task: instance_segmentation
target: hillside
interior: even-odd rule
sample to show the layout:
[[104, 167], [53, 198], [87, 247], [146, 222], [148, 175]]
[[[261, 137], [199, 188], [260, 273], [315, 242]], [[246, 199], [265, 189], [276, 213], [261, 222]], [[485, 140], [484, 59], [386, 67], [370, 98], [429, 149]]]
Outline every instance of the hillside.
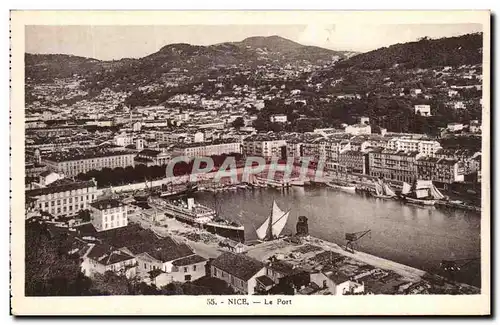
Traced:
[[127, 90], [158, 82], [162, 83], [173, 78], [173, 70], [181, 70], [185, 78], [198, 80], [206, 78], [209, 69], [219, 66], [229, 66], [233, 65], [256, 69], [258, 65], [273, 64], [281, 65], [288, 64], [323, 64], [347, 57], [350, 52], [339, 52], [312, 46], [305, 46], [277, 36], [269, 37], [252, 37], [239, 42], [230, 42], [206, 46], [199, 46], [181, 43], [166, 45], [156, 52], [139, 59], [125, 59], [114, 61], [101, 61], [93, 59], [67, 55], [40, 55], [26, 54], [26, 77], [37, 82], [44, 82], [59, 78], [69, 77], [75, 74], [81, 75], [88, 80], [87, 86], [92, 89], [98, 90], [106, 87]]
[[482, 33], [476, 33], [455, 37], [436, 39], [429, 39], [425, 38], [415, 42], [394, 45], [358, 55], [337, 64], [336, 68], [349, 68], [368, 70], [383, 69], [390, 68], [397, 64], [401, 68], [429, 68], [443, 66], [454, 66], [478, 64], [482, 62]]
[[41, 81], [50, 81], [56, 78], [63, 78], [70, 77], [74, 74], [83, 73], [89, 73], [95, 70], [99, 66], [99, 61], [94, 59], [70, 55], [56, 54], [31, 54], [27, 53], [25, 56], [25, 74], [27, 79], [35, 79]]

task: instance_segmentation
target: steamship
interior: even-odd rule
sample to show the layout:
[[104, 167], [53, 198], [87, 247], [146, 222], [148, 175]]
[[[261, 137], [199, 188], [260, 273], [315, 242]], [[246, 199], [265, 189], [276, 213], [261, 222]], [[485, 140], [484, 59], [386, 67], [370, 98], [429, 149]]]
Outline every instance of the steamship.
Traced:
[[207, 230], [208, 232], [240, 242], [244, 242], [245, 240], [244, 236], [245, 232], [244, 226], [234, 221], [231, 221], [223, 218], [213, 209], [204, 205], [196, 203], [193, 198], [176, 198], [178, 199], [166, 200], [161, 200], [164, 202], [161, 205], [166, 215], [174, 218], [177, 220], [196, 227]]

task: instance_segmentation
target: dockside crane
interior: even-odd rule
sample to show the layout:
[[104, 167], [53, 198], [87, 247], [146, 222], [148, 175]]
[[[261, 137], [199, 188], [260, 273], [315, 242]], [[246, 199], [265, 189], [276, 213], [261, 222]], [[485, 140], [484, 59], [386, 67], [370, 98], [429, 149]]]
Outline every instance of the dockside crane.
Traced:
[[355, 243], [359, 240], [366, 235], [371, 232], [370, 228], [369, 230], [352, 233], [347, 233], [345, 234], [345, 238], [347, 241], [345, 248], [348, 251], [352, 253], [354, 253], [355, 252], [354, 247]]

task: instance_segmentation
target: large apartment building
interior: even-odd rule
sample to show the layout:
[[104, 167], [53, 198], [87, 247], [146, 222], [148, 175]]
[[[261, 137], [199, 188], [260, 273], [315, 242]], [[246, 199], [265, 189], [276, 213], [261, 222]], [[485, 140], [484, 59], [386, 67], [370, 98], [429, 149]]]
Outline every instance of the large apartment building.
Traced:
[[417, 151], [407, 152], [381, 148], [377, 148], [368, 153], [369, 157], [369, 175], [377, 177], [382, 177], [387, 179], [407, 182], [411, 182], [416, 177], [417, 173], [416, 159], [420, 157], [420, 155]]
[[92, 224], [97, 231], [103, 231], [128, 226], [128, 221], [127, 210], [126, 205], [119, 201], [115, 199], [105, 199], [94, 202], [90, 204], [91, 220]]
[[105, 152], [89, 152], [72, 154], [68, 153], [55, 153], [42, 159], [42, 162], [47, 166], [49, 170], [63, 174], [68, 177], [76, 176], [80, 173], [85, 173], [91, 170], [100, 170], [104, 168], [115, 168], [120, 167], [124, 168], [128, 166], [134, 166], [134, 159], [136, 155], [134, 152], [124, 151], [109, 151]]
[[183, 156], [191, 158], [198, 157], [205, 157], [209, 156], [226, 154], [237, 153], [242, 153], [242, 146], [240, 142], [233, 140], [230, 139], [226, 140], [216, 140], [212, 142], [194, 143], [185, 143], [179, 144], [174, 147], [172, 151], [172, 156]]
[[246, 138], [243, 142], [243, 151], [246, 156], [254, 156], [263, 157], [268, 159], [273, 158], [284, 158], [286, 155], [286, 140], [277, 137], [273, 135], [263, 134], [258, 134]]
[[446, 184], [450, 184], [454, 182], [459, 182], [464, 181], [464, 172], [463, 163], [457, 160], [453, 159], [440, 158], [428, 157], [420, 157], [416, 162], [418, 179], [425, 180], [430, 180]]
[[339, 158], [339, 165], [345, 168], [345, 170], [349, 173], [366, 174], [368, 170], [368, 154], [361, 151], [355, 150], [347, 150], [340, 153]]
[[424, 155], [433, 157], [440, 148], [441, 150], [441, 146], [439, 142], [434, 140], [430, 140], [416, 139], [402, 137], [400, 138], [394, 138], [389, 140], [387, 144], [387, 148], [398, 151], [411, 152], [416, 151]]
[[94, 181], [72, 182], [58, 181], [57, 184], [51, 184], [50, 186], [26, 191], [26, 196], [36, 200], [35, 202], [35, 206], [38, 210], [47, 212], [55, 216], [74, 216], [81, 210], [88, 208], [90, 203], [96, 199], [97, 195], [97, 186]]

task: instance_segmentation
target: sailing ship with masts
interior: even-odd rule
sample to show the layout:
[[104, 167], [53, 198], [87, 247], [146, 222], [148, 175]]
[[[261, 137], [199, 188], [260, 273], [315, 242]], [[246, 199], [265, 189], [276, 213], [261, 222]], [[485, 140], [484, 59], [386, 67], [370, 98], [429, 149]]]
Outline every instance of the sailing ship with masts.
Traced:
[[337, 189], [343, 191], [343, 192], [354, 193], [356, 192], [356, 188], [354, 184], [348, 182], [348, 178], [347, 167], [344, 167], [344, 171], [345, 179], [344, 181], [340, 180], [330, 180], [332, 181], [326, 183], [327, 186], [331, 188]]
[[417, 180], [416, 178], [411, 186], [408, 183], [404, 182], [400, 197], [406, 202], [411, 203], [422, 205], [431, 206], [435, 204], [437, 200], [445, 199], [445, 196], [436, 188], [431, 180]]
[[396, 193], [395, 192], [389, 185], [390, 184], [385, 183], [381, 177], [375, 185], [375, 192], [371, 194], [376, 198], [387, 199], [393, 199], [397, 197]]
[[290, 210], [284, 212], [278, 205], [274, 199], [270, 216], [266, 219], [258, 229], [256, 229], [257, 236], [260, 241], [268, 241], [273, 240], [279, 238], [288, 220]]

